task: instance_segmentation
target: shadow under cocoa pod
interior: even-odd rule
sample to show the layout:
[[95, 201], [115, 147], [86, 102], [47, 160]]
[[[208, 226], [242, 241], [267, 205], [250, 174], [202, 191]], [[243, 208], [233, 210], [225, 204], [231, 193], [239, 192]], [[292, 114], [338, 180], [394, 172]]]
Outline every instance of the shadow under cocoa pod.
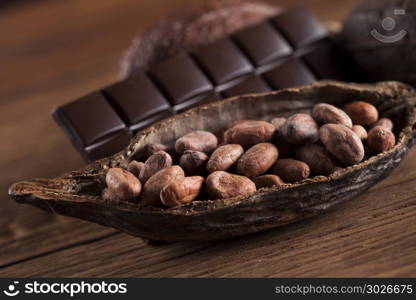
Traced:
[[[322, 81], [313, 84], [262, 94], [252, 94], [230, 98], [219, 102], [195, 108], [169, 119], [164, 120], [145, 130], [138, 133], [127, 148], [111, 157], [94, 162], [80, 170], [71, 172], [54, 179], [34, 179], [13, 184], [9, 190], [10, 196], [19, 203], [27, 203], [52, 212], [91, 221], [103, 225], [113, 227], [132, 235], [163, 242], [225, 239], [288, 224], [322, 213], [337, 204], [357, 196], [387, 176], [392, 170], [396, 168], [416, 139], [415, 112], [416, 92], [409, 86], [396, 82], [382, 82], [372, 85], [353, 84], [331, 81]], [[294, 113], [310, 111], [314, 104], [324, 102], [340, 106], [346, 103], [358, 100], [370, 102], [378, 108], [381, 116], [391, 118], [395, 124], [396, 145], [388, 151], [372, 157], [358, 164], [337, 171], [329, 176], [317, 176], [298, 182], [268, 189], [261, 189], [249, 196], [218, 200], [195, 201], [187, 205], [172, 208], [150, 207], [141, 208], [136, 204], [127, 202], [109, 203], [101, 199], [101, 192], [105, 185], [104, 176], [108, 168], [120, 166], [136, 155], [149, 143], [173, 144], [176, 139], [191, 131], [204, 129], [215, 133], [230, 122], [241, 119], [254, 119], [269, 120], [278, 116], [288, 116]]]

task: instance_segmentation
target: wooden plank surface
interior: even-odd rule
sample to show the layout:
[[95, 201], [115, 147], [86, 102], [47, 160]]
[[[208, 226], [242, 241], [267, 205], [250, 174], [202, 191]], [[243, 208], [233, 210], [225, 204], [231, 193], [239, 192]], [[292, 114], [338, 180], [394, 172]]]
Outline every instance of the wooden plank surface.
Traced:
[[[416, 152], [412, 151], [398, 171], [364, 195], [337, 208], [328, 214], [297, 224], [259, 234], [219, 243], [186, 243], [155, 246], [108, 228], [78, 220], [50, 214], [28, 206], [18, 205], [7, 198], [7, 189], [12, 182], [26, 178], [55, 176], [83, 165], [82, 160], [50, 117], [51, 108], [117, 79], [119, 57], [130, 42], [135, 33], [140, 31], [165, 14], [194, 1], [186, 0], [105, 0], [81, 0], [61, 1], [42, 0], [2, 6], [0, 10], [0, 115], [0, 138], [3, 142], [0, 148], [0, 196], [0, 246], [2, 250], [0, 258], [0, 276], [251, 276], [415, 276], [415, 212]], [[323, 0], [296, 1], [283, 0], [270, 2], [283, 4], [304, 4], [310, 8], [323, 20], [341, 20], [358, 0], [339, 1]]]

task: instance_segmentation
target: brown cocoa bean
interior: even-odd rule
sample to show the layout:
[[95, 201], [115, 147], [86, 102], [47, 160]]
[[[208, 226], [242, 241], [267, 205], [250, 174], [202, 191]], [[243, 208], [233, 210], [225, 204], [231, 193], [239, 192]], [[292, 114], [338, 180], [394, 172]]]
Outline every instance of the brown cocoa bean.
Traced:
[[386, 128], [382, 126], [378, 126], [374, 127], [369, 131], [367, 141], [370, 151], [375, 154], [381, 153], [390, 149], [395, 145], [395, 137], [393, 133], [389, 130]]
[[349, 128], [342, 125], [336, 124], [324, 124], [320, 129], [320, 138], [326, 149], [338, 160], [346, 165], [352, 165], [357, 163], [363, 160], [365, 153], [363, 144], [359, 136], [353, 131]]
[[250, 178], [255, 177], [264, 173], [275, 163], [278, 158], [278, 150], [273, 144], [269, 143], [261, 143], [252, 147], [245, 152], [236, 163], [236, 171], [238, 174], [246, 176]]
[[161, 170], [148, 179], [144, 185], [143, 190], [140, 196], [139, 201], [142, 207], [150, 205], [161, 205], [160, 196], [160, 191], [166, 186], [171, 183], [186, 176], [183, 170], [180, 166], [175, 165]]
[[183, 154], [187, 150], [191, 150], [198, 151], [206, 153], [210, 153], [216, 149], [218, 144], [218, 140], [216, 136], [212, 133], [207, 131], [195, 131], [185, 135], [177, 140], [175, 144], [175, 149], [178, 154]]
[[140, 172], [143, 167], [145, 164], [143, 162], [139, 162], [135, 160], [132, 160], [127, 166], [127, 171], [131, 172], [131, 173], [137, 177], [139, 177]]
[[378, 121], [371, 125], [371, 128], [373, 128], [377, 126], [381, 126], [391, 131], [393, 130], [394, 125], [390, 118], [382, 118], [378, 120]]
[[236, 197], [250, 194], [256, 192], [256, 187], [253, 181], [248, 178], [244, 176], [236, 175], [227, 172], [221, 171], [217, 171], [212, 173], [207, 177], [206, 184], [207, 193], [213, 200], [218, 199], [224, 199]]
[[160, 193], [160, 197], [162, 204], [169, 207], [173, 207], [186, 204], [191, 202], [198, 197], [202, 190], [205, 180], [205, 178], [201, 176], [194, 176], [190, 177], [186, 177], [178, 179], [165, 186]]
[[359, 125], [353, 125], [352, 130], [359, 136], [361, 140], [366, 140], [368, 136], [368, 134], [366, 130], [363, 126]]
[[332, 105], [325, 103], [320, 103], [313, 106], [312, 112], [312, 117], [320, 124], [340, 124], [350, 128], [353, 126], [351, 118], [342, 110]]
[[319, 129], [318, 125], [315, 121], [310, 115], [302, 113], [298, 113], [290, 116], [280, 129], [281, 134], [288, 143], [292, 145], [299, 146], [308, 143], [313, 143], [319, 139]]
[[140, 172], [138, 179], [144, 184], [148, 179], [159, 171], [168, 167], [172, 166], [172, 159], [170, 155], [166, 152], [164, 151], [159, 151], [149, 157], [146, 161]]
[[141, 190], [141, 184], [138, 178], [131, 173], [123, 169], [119, 168], [110, 168], [106, 175], [106, 183], [109, 191], [116, 197], [120, 200], [129, 201], [135, 201], [140, 194]]
[[349, 116], [353, 120], [353, 124], [365, 126], [368, 126], [374, 123], [378, 120], [378, 112], [377, 108], [373, 105], [369, 103], [362, 101], [357, 101], [348, 104], [344, 106], [344, 110]]
[[262, 175], [254, 178], [253, 181], [255, 184], [257, 189], [264, 188], [270, 188], [274, 186], [278, 186], [284, 184], [283, 180], [278, 176], [277, 175], [269, 174], [265, 174], [267, 175]]
[[160, 151], [170, 152], [168, 151], [169, 147], [166, 145], [158, 143], [149, 143], [151, 144], [147, 144], [144, 148], [144, 159], [147, 159], [154, 154]]
[[279, 131], [280, 129], [286, 121], [287, 119], [283, 117], [275, 117], [277, 118], [272, 119], [270, 123], [274, 126], [275, 126], [276, 131]]
[[207, 163], [206, 167], [207, 171], [211, 173], [217, 171], [225, 171], [229, 169], [243, 154], [244, 150], [242, 146], [238, 144], [227, 144], [217, 148], [211, 155]]
[[205, 167], [209, 158], [207, 154], [203, 152], [190, 150], [186, 150], [183, 154], [180, 159], [180, 165], [188, 176], [198, 174], [204, 174], [205, 170]]
[[231, 127], [224, 132], [224, 139], [225, 143], [230, 144], [239, 144], [246, 148], [250, 147], [256, 144], [264, 142], [270, 142], [272, 138], [275, 131], [275, 127], [270, 123], [263, 121], [252, 121], [246, 120]]
[[295, 155], [297, 159], [302, 161], [306, 163], [309, 167], [312, 174], [317, 175], [323, 175], [327, 176], [329, 175], [339, 168], [335, 159], [324, 147], [317, 144], [309, 144], [295, 149]]
[[274, 165], [272, 169], [273, 174], [277, 175], [281, 178], [286, 182], [294, 182], [302, 180], [310, 176], [310, 168], [305, 162], [293, 159], [287, 158], [285, 159], [279, 159]]

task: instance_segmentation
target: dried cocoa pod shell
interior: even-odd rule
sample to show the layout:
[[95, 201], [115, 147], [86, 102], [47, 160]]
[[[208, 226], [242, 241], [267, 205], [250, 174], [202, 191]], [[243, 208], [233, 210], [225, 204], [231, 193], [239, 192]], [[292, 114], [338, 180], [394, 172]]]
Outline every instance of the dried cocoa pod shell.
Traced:
[[[132, 235], [159, 241], [214, 240], [229, 238], [284, 225], [323, 213], [335, 205], [346, 201], [357, 196], [385, 177], [396, 168], [409, 149], [416, 141], [416, 93], [411, 87], [395, 82], [384, 82], [372, 85], [351, 84], [329, 81], [322, 81], [309, 85], [272, 92], [268, 94], [241, 96], [195, 108], [162, 122], [138, 133], [127, 148], [111, 157], [99, 160], [83, 168], [52, 179], [35, 179], [14, 183], [9, 190], [9, 195], [19, 203], [27, 203], [52, 212], [78, 218], [113, 227]], [[190, 132], [201, 129], [216, 132], [235, 120], [248, 119], [259, 119], [270, 120], [277, 116], [310, 111], [315, 104], [322, 102], [322, 98], [332, 105], [340, 107], [352, 101], [368, 101], [379, 109], [381, 116], [390, 118], [394, 122], [397, 141], [393, 148], [350, 167], [338, 170], [329, 176], [318, 176], [309, 178], [300, 182], [259, 190], [251, 194], [227, 199], [195, 200], [183, 206], [168, 208], [153, 206], [138, 208], [138, 204], [125, 201], [114, 203], [105, 202], [100, 195], [106, 186], [103, 177], [109, 168], [119, 166], [124, 159], [129, 161], [149, 143], [160, 143], [172, 146], [178, 138]]]

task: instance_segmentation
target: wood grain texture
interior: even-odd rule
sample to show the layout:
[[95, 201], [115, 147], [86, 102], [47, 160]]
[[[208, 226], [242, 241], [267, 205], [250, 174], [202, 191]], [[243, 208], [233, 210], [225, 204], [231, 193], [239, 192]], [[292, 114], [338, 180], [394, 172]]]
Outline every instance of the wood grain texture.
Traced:
[[[394, 174], [363, 195], [319, 217], [294, 225], [220, 243], [186, 243], [166, 245], [148, 245], [143, 241], [107, 228], [77, 220], [53, 215], [28, 206], [18, 205], [8, 199], [7, 190], [11, 183], [26, 178], [55, 176], [80, 167], [85, 164], [50, 117], [50, 111], [54, 107], [117, 79], [119, 56], [129, 44], [134, 34], [169, 12], [194, 1], [188, 0], [106, 0], [85, 0], [59, 1], [43, 0], [39, 1], [26, 1], [21, 5], [3, 6], [0, 11], [0, 26], [3, 30], [0, 36], [0, 138], [3, 142], [0, 148], [0, 168], [2, 175], [0, 179], [0, 246], [2, 250], [0, 276], [173, 276], [180, 277], [231, 276], [266, 277], [285, 276], [416, 276], [416, 221], [416, 149], [412, 150]], [[337, 1], [329, 0], [313, 0], [303, 1], [278, 0], [269, 2], [285, 5], [305, 4], [323, 20], [340, 21], [358, 0]]]

